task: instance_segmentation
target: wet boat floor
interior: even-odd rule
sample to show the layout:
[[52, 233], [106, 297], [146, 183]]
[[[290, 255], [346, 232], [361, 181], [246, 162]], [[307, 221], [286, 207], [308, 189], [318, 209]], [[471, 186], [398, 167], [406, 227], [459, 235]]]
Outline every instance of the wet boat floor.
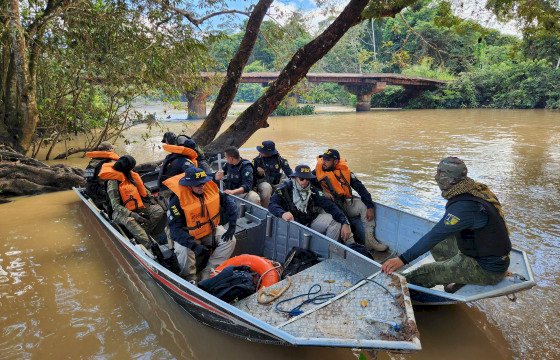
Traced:
[[[349, 270], [344, 261], [328, 259], [293, 276], [290, 288], [278, 299], [267, 305], [257, 303], [257, 293], [236, 303], [236, 307], [273, 326], [280, 328], [297, 337], [342, 339], [373, 340], [402, 337], [389, 325], [378, 320], [394, 322], [403, 328], [406, 321], [405, 309], [402, 305], [402, 289], [399, 279], [382, 274], [372, 279], [377, 283], [369, 281], [353, 289], [351, 288], [364, 278]], [[287, 314], [275, 310], [276, 304], [281, 301], [299, 295], [308, 293], [315, 283], [321, 286], [321, 294], [331, 293], [339, 296], [346, 290], [347, 294], [325, 306], [311, 304], [307, 304], [302, 307], [304, 314], [294, 319]], [[281, 304], [282, 310], [289, 310], [301, 304], [308, 296], [304, 296]], [[268, 291], [282, 288], [288, 284], [286, 279], [267, 288]]]

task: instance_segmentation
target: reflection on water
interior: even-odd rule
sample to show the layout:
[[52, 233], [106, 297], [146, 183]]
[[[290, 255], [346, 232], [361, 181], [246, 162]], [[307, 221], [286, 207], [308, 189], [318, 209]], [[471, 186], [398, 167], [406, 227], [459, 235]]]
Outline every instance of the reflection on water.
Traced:
[[[502, 298], [482, 301], [470, 306], [422, 307], [416, 309], [423, 350], [415, 354], [381, 354], [379, 358], [406, 359], [454, 358], [458, 359], [559, 358], [560, 328], [557, 322], [560, 312], [554, 302], [560, 297], [559, 284], [560, 227], [558, 197], [560, 193], [560, 113], [543, 111], [448, 110], [356, 113], [270, 119], [270, 127], [255, 134], [241, 149], [243, 157], [252, 158], [257, 154], [255, 147], [264, 140], [273, 139], [282, 155], [294, 166], [298, 163], [314, 164], [316, 156], [328, 148], [337, 148], [377, 201], [435, 219], [442, 213], [444, 204], [433, 178], [436, 165], [443, 156], [458, 155], [467, 163], [470, 176], [491, 186], [503, 203], [515, 246], [528, 252], [538, 284], [535, 289], [520, 294], [516, 304]], [[136, 275], [108, 242], [108, 238], [83, 210], [72, 191], [23, 199], [0, 206], [0, 315], [2, 326], [0, 358], [14, 359], [29, 358], [185, 358], [189, 359], [246, 358], [356, 359], [353, 351], [336, 349], [299, 349], [256, 344], [222, 334], [196, 322], [179, 309], [155, 285]], [[157, 131], [135, 126], [127, 135], [131, 143], [117, 148], [120, 153], [130, 152], [140, 162], [162, 158], [161, 135], [168, 128], [179, 132], [185, 124], [166, 123]], [[200, 122], [188, 122], [187, 133], [192, 133]], [[78, 158], [71, 163], [85, 166], [85, 160]]]

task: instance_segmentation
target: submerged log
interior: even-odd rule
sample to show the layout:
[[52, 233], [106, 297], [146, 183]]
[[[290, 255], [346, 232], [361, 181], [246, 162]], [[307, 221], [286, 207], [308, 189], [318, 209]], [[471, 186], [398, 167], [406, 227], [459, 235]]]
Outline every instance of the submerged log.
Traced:
[[0, 198], [4, 198], [1, 202], [5, 202], [7, 197], [26, 195], [33, 195], [48, 192], [60, 191], [70, 189], [74, 186], [83, 186], [85, 183], [82, 170], [61, 164], [50, 166], [35, 159], [30, 158], [15, 151], [11, 148], [4, 145], [0, 145]]

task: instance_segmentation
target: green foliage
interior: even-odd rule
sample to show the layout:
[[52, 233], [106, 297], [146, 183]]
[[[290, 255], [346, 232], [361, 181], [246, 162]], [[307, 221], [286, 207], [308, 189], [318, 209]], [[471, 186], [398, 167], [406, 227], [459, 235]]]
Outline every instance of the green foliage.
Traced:
[[314, 106], [310, 105], [298, 106], [293, 107], [285, 105], [286, 104], [281, 103], [271, 115], [278, 116], [291, 116], [306, 115], [310, 115], [314, 114]]
[[[560, 69], [555, 69], [544, 60], [536, 61], [529, 60], [517, 63], [502, 63], [482, 68], [469, 73], [462, 74], [457, 80], [450, 83], [444, 88], [434, 91], [428, 91], [404, 104], [407, 108], [474, 108], [478, 107], [524, 109], [533, 108], [543, 108], [556, 109], [560, 108]], [[403, 105], [403, 91], [386, 91], [374, 96], [371, 103], [375, 106], [382, 106], [399, 107]]]
[[337, 103], [348, 106], [354, 106], [356, 103], [356, 96], [350, 93], [341, 85], [334, 83], [321, 83], [315, 85], [308, 91], [301, 95], [302, 100], [307, 103], [312, 103], [333, 104]]
[[427, 78], [448, 81], [453, 80], [456, 78], [451, 74], [443, 67], [433, 68], [433, 59], [429, 57], [422, 58], [418, 64], [409, 67], [403, 70], [403, 74], [407, 75]]

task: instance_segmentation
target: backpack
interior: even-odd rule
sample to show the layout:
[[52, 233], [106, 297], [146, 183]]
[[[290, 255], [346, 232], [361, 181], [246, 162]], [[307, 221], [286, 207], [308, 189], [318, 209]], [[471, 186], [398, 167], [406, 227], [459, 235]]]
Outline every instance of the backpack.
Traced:
[[211, 278], [198, 282], [198, 287], [203, 290], [213, 295], [226, 302], [230, 303], [236, 300], [240, 300], [256, 292], [256, 285], [255, 281], [256, 275], [248, 266], [228, 266], [215, 276]]
[[288, 254], [285, 261], [283, 265], [283, 270], [281, 278], [284, 279], [288, 276], [294, 275], [320, 262], [319, 257], [316, 253], [310, 250], [305, 249], [298, 247], [293, 247]]

